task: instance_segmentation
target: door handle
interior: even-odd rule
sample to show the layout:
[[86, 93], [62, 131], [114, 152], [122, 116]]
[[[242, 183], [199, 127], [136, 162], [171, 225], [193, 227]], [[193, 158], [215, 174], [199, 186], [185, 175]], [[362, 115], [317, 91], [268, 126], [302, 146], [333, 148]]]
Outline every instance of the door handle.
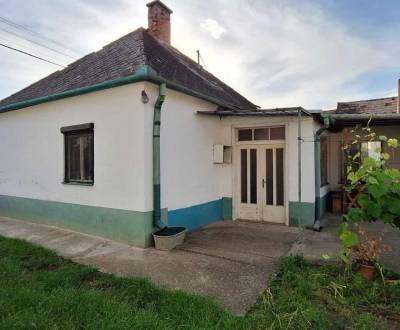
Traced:
[[266, 183], [266, 179], [262, 179], [262, 188], [264, 188]]

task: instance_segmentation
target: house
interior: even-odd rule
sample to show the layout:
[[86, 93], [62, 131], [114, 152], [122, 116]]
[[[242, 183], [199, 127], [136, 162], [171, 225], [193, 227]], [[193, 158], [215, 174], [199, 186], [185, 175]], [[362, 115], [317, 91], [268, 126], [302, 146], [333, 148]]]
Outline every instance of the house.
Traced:
[[[159, 0], [148, 3], [148, 29], [140, 28], [18, 92], [0, 102], [0, 149], [2, 157], [0, 164], [0, 215], [62, 227], [142, 247], [152, 245], [151, 233], [162, 226], [185, 226], [191, 230], [220, 219], [263, 221], [287, 225], [312, 226], [324, 212], [328, 191], [336, 189], [337, 175], [333, 169], [329, 173], [332, 185], [321, 185], [321, 162], [326, 152], [324, 147], [320, 148], [320, 136], [337, 134], [347, 119], [339, 119], [340, 113], [325, 114], [320, 111], [308, 111], [300, 107], [261, 109], [232, 89], [171, 45], [170, 22], [172, 11]], [[334, 154], [335, 147], [330, 145], [329, 154]]]
[[[320, 178], [321, 186], [320, 194], [321, 198], [321, 204], [317, 206], [320, 217], [327, 208], [335, 212], [344, 213], [348, 206], [357, 206], [351, 195], [345, 193], [342, 188], [346, 177], [347, 161], [348, 157], [342, 147], [350, 144], [356, 139], [355, 135], [360, 133], [360, 131], [354, 131], [357, 126], [365, 126], [368, 124], [377, 136], [383, 135], [389, 138], [396, 138], [400, 140], [400, 100], [399, 96], [376, 99], [364, 100], [352, 102], [339, 102], [336, 109], [319, 114], [321, 124], [325, 122], [325, 125], [320, 136], [321, 164]], [[377, 150], [381, 150], [390, 154], [388, 165], [395, 168], [400, 168], [400, 150], [396, 149], [388, 148], [384, 142], [378, 141], [366, 141], [361, 135], [361, 142], [352, 145], [350, 153], [354, 154], [362, 150], [368, 153], [368, 156], [373, 157]], [[332, 200], [335, 205], [334, 199], [338, 199], [336, 210], [332, 208]], [[328, 196], [331, 196], [330, 201], [330, 208], [328, 205]], [[398, 83], [400, 95], [400, 80]]]

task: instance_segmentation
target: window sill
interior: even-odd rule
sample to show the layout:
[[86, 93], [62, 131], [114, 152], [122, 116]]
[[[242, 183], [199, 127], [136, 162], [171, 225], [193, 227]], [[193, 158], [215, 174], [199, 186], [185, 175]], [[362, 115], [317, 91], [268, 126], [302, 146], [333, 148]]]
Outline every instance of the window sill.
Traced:
[[64, 182], [66, 181], [62, 182], [62, 184], [66, 185], [70, 185], [85, 186], [94, 186], [94, 182]]

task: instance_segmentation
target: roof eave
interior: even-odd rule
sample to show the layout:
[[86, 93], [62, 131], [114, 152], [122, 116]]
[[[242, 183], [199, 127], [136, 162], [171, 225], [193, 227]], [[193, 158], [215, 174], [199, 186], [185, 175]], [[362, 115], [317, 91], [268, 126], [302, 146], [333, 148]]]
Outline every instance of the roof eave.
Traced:
[[246, 117], [250, 116], [269, 117], [294, 117], [299, 115], [299, 111], [307, 116], [312, 116], [314, 114], [301, 107], [292, 107], [290, 108], [261, 109], [255, 110], [256, 109], [230, 110], [203, 111], [198, 111], [198, 114], [207, 115], [211, 115], [223, 117], [232, 116]]
[[352, 127], [357, 125], [370, 123], [372, 125], [379, 126], [383, 126], [400, 125], [400, 113], [383, 113], [379, 114], [375, 113], [369, 114], [348, 114], [326, 113], [321, 113], [319, 117], [321, 124], [323, 121], [323, 116], [329, 116], [331, 123], [330, 129], [335, 131], [343, 129], [345, 127]]
[[212, 103], [218, 106], [229, 109], [238, 109], [234, 104], [229, 104], [219, 99], [196, 92], [178, 84], [167, 80], [161, 77], [147, 65], [144, 65], [133, 74], [128, 76], [105, 81], [101, 83], [89, 86], [69, 90], [62, 92], [23, 101], [7, 105], [0, 107], [0, 113], [8, 112], [25, 108], [32, 106], [41, 104], [66, 98], [85, 94], [111, 88], [142, 81], [146, 81], [159, 84], [166, 83], [167, 87], [185, 94], [199, 98]]

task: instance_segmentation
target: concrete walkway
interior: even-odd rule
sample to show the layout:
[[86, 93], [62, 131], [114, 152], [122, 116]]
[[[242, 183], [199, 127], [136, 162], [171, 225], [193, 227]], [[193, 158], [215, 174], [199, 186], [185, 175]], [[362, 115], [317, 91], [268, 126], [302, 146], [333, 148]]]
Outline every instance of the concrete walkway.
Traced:
[[213, 297], [226, 308], [237, 314], [244, 314], [266, 287], [268, 275], [276, 269], [278, 258], [286, 254], [297, 237], [297, 229], [280, 226], [243, 222], [221, 221], [188, 234], [186, 243], [178, 249], [168, 252], [159, 251], [152, 248], [142, 249], [96, 237], [54, 227], [35, 224], [7, 218], [0, 218], [0, 234], [7, 237], [27, 240], [53, 250], [58, 254], [79, 263], [94, 266], [102, 271], [116, 274], [120, 276], [145, 277], [162, 286]]
[[[322, 232], [315, 232], [307, 230], [300, 234], [297, 240], [292, 247], [289, 254], [302, 254], [308, 260], [314, 263], [323, 263], [322, 254], [328, 254], [333, 262], [339, 262], [338, 253], [340, 247], [339, 240], [337, 235], [339, 226], [342, 218], [341, 215], [327, 214], [322, 221], [323, 228]], [[382, 239], [381, 244], [391, 249], [385, 252], [378, 261], [387, 268], [400, 274], [400, 229], [378, 222], [376, 223], [361, 223], [362, 228], [368, 232], [368, 236]]]
[[[285, 226], [237, 221], [220, 221], [189, 233], [185, 243], [177, 249], [170, 252], [159, 251], [152, 248], [142, 249], [92, 236], [48, 226], [29, 223], [17, 220], [0, 217], [0, 235], [27, 240], [50, 249], [62, 256], [82, 264], [91, 265], [104, 272], [113, 273], [120, 276], [142, 277], [150, 279], [158, 285], [213, 297], [226, 308], [237, 314], [244, 314], [266, 287], [268, 275], [276, 270], [278, 260], [281, 256], [299, 253], [312, 261], [319, 261], [324, 253], [336, 256], [339, 245], [336, 237], [337, 225], [337, 218], [327, 219], [326, 229], [320, 233]], [[400, 234], [388, 230], [391, 242], [397, 244], [392, 255], [387, 260], [394, 271], [399, 267]]]

